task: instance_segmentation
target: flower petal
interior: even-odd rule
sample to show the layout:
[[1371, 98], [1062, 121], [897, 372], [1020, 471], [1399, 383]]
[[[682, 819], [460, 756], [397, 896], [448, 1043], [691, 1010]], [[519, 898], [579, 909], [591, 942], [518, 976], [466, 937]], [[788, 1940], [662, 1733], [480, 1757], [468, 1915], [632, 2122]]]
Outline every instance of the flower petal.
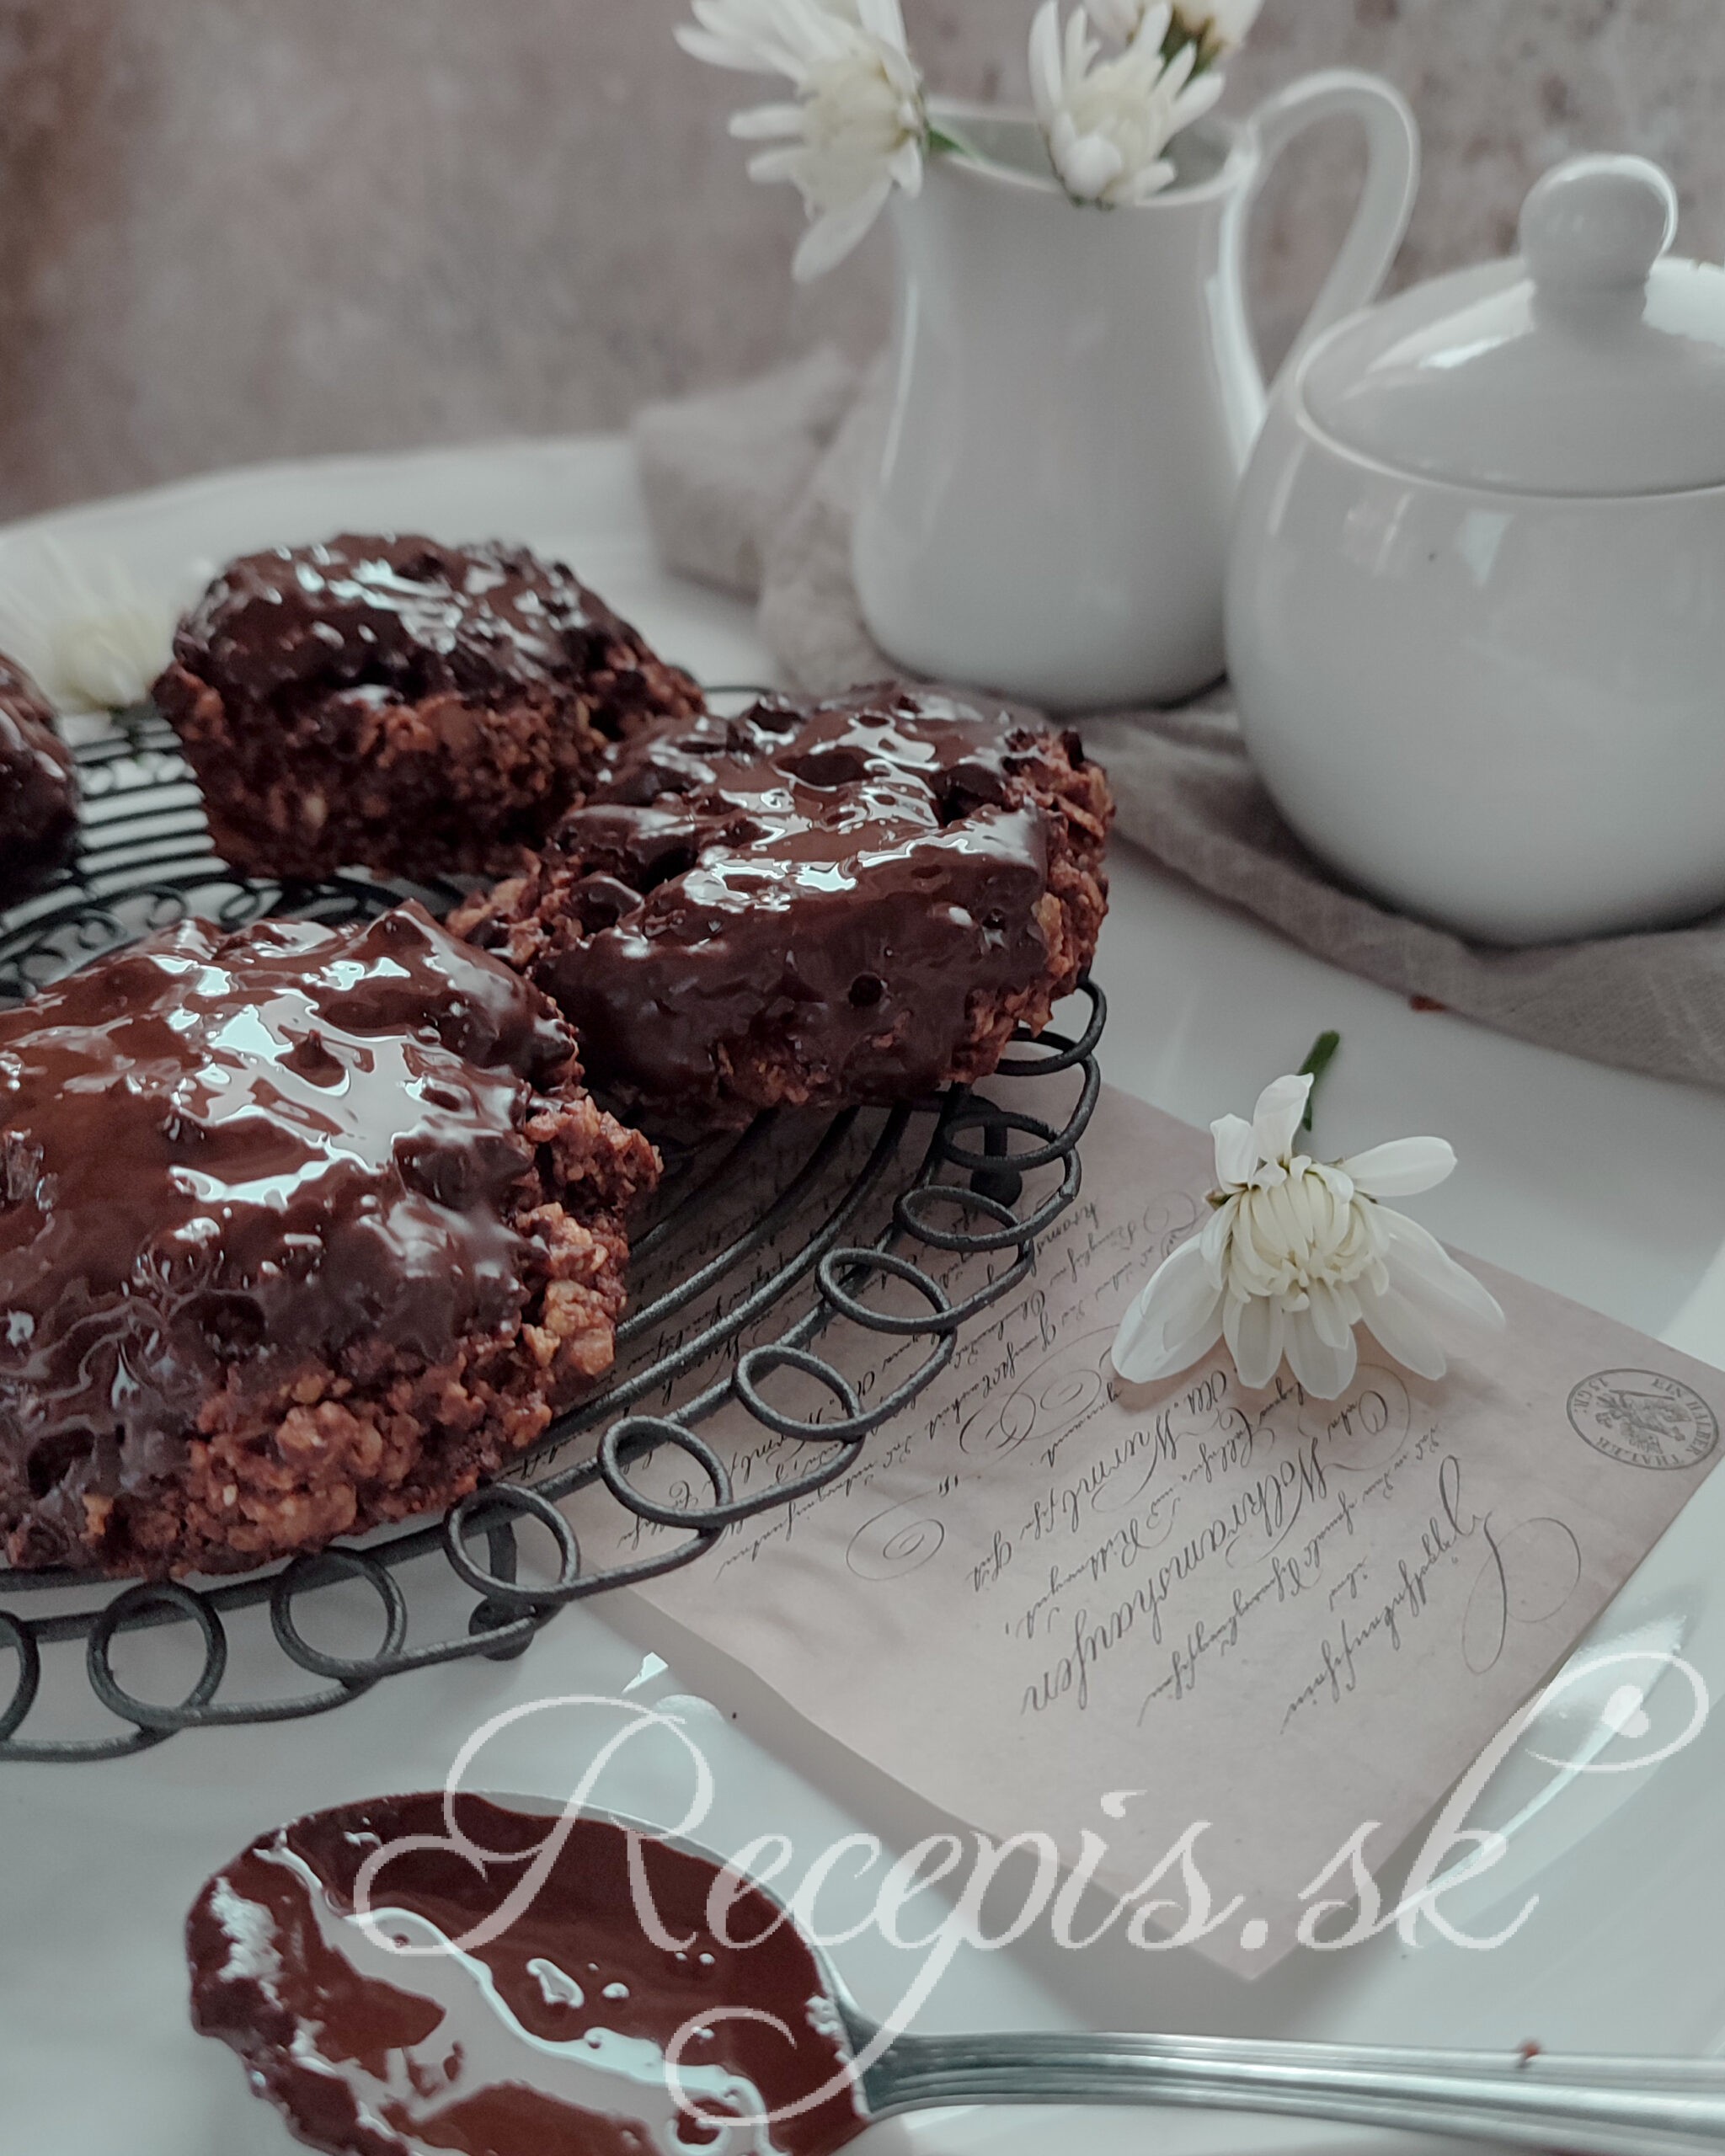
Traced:
[[1340, 1348], [1326, 1342], [1319, 1332], [1311, 1310], [1292, 1313], [1287, 1320], [1285, 1348], [1290, 1366], [1304, 1390], [1315, 1400], [1331, 1400], [1339, 1397], [1352, 1382], [1357, 1368], [1357, 1347], [1351, 1330]]
[[923, 163], [921, 145], [914, 140], [906, 140], [895, 152], [887, 168], [889, 179], [909, 197], [913, 199], [920, 194], [923, 180]]
[[1123, 199], [1129, 204], [1142, 205], [1172, 184], [1178, 176], [1176, 167], [1169, 161], [1162, 160], [1140, 168], [1132, 178], [1122, 197], [1122, 189], [1117, 186], [1112, 191], [1111, 199]]
[[797, 282], [808, 282], [825, 273], [852, 251], [868, 232], [891, 193], [891, 181], [885, 176], [845, 208], [826, 213], [811, 225], [800, 243], [793, 260], [793, 275]]
[[[823, 9], [788, 12], [777, 6], [747, 4], [747, 0], [693, 0], [692, 10], [699, 27], [677, 26], [675, 35], [684, 50], [710, 64], [747, 72], [783, 74], [793, 81], [804, 80], [807, 65], [825, 43], [820, 33]], [[794, 49], [799, 40], [803, 51]]]
[[758, 57], [689, 24], [675, 25], [673, 37], [684, 51], [709, 65], [748, 72], [775, 72], [762, 64]]
[[1287, 1319], [1279, 1301], [1263, 1297], [1243, 1300], [1230, 1296], [1222, 1311], [1222, 1331], [1243, 1387], [1255, 1390], [1268, 1385], [1281, 1363]]
[[1146, 1383], [1188, 1367], [1214, 1345], [1221, 1331], [1222, 1294], [1208, 1276], [1197, 1241], [1188, 1241], [1174, 1250], [1131, 1306], [1118, 1330], [1111, 1355], [1116, 1371], [1130, 1383]]
[[907, 48], [906, 32], [899, 0], [857, 0], [857, 14], [862, 27], [884, 45], [901, 51]]
[[1391, 1288], [1439, 1315], [1461, 1319], [1501, 1331], [1506, 1322], [1502, 1309], [1488, 1291], [1458, 1263], [1427, 1230], [1405, 1215], [1387, 1208], [1379, 1208], [1375, 1216]]
[[1447, 1365], [1445, 1350], [1431, 1325], [1407, 1298], [1393, 1287], [1380, 1294], [1362, 1280], [1356, 1287], [1364, 1325], [1381, 1346], [1405, 1367], [1421, 1376], [1434, 1380], [1445, 1376]]
[[1231, 1194], [1220, 1206], [1214, 1209], [1199, 1238], [1199, 1244], [1211, 1278], [1220, 1286], [1226, 1267], [1228, 1246], [1242, 1204], [1238, 1194]]
[[804, 152], [804, 147], [799, 144], [785, 145], [756, 153], [747, 161], [745, 168], [750, 178], [758, 183], [769, 184], [782, 181], [796, 181], [801, 173]]
[[1456, 1165], [1455, 1153], [1447, 1141], [1434, 1137], [1416, 1136], [1386, 1143], [1337, 1164], [1367, 1196], [1381, 1198], [1414, 1195], [1436, 1187], [1452, 1173]]
[[1215, 1145], [1215, 1166], [1218, 1182], [1223, 1187], [1248, 1184], [1258, 1163], [1258, 1154], [1252, 1126], [1240, 1117], [1230, 1114], [1211, 1122], [1210, 1129]]
[[1338, 1290], [1324, 1280], [1314, 1280], [1307, 1289], [1313, 1326], [1324, 1343], [1338, 1353], [1342, 1352], [1352, 1331], [1353, 1321]]
[[1289, 1157], [1311, 1091], [1313, 1078], [1309, 1075], [1292, 1075], [1275, 1079], [1260, 1095], [1254, 1111], [1252, 1129], [1259, 1153], [1265, 1161], [1281, 1161]]
[[1078, 136], [1062, 146], [1057, 157], [1060, 176], [1069, 193], [1082, 200], [1098, 200], [1124, 170], [1124, 160], [1119, 148], [1102, 135], [1091, 134]]
[[1340, 1205], [1350, 1205], [1355, 1194], [1355, 1185], [1346, 1166], [1340, 1163], [1326, 1163], [1312, 1161], [1307, 1171], [1328, 1189]]
[[782, 136], [802, 137], [804, 108], [793, 103], [769, 104], [734, 112], [728, 123], [728, 131], [733, 138], [741, 140], [763, 140]]
[[1044, 131], [1052, 128], [1062, 102], [1063, 77], [1058, 0], [1043, 0], [1032, 24], [1029, 44], [1029, 72], [1033, 106]]
[[1157, 0], [1157, 3], [1147, 8], [1139, 28], [1136, 40], [1159, 54], [1165, 45], [1172, 21], [1172, 0]]
[[1162, 71], [1161, 82], [1165, 92], [1176, 99], [1187, 83], [1197, 65], [1199, 49], [1196, 44], [1189, 42], [1181, 47]]
[[1195, 80], [1187, 83], [1173, 102], [1172, 118], [1174, 132], [1186, 128], [1211, 110], [1223, 95], [1226, 83], [1220, 69], [1213, 67]]

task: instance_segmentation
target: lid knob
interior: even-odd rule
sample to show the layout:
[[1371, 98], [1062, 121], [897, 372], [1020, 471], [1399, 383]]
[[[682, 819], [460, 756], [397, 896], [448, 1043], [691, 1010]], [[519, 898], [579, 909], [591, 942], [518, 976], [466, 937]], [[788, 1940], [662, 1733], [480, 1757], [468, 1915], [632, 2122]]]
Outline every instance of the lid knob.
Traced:
[[1570, 159], [1544, 175], [1527, 196], [1519, 224], [1521, 249], [1541, 296], [1559, 298], [1612, 292], [1641, 293], [1654, 265], [1675, 238], [1679, 207], [1674, 184], [1659, 167], [1643, 158], [1625, 155], [1589, 155]]

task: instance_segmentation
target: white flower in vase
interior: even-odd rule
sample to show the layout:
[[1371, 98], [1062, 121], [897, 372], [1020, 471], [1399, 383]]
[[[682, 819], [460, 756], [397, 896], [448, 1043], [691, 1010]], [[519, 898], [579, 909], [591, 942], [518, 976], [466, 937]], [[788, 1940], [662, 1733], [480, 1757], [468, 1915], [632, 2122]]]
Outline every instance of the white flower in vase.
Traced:
[[761, 106], [734, 115], [729, 128], [740, 138], [775, 143], [750, 159], [750, 175], [761, 181], [789, 180], [798, 187], [812, 221], [793, 261], [793, 275], [804, 282], [834, 266], [860, 242], [896, 187], [914, 196], [921, 189], [928, 125], [921, 77], [910, 55], [899, 0], [694, 0], [698, 28], [678, 29], [684, 49], [715, 64], [785, 75], [796, 90], [796, 101]]
[[1145, 203], [1173, 182], [1177, 168], [1164, 153], [1173, 137], [1210, 109], [1222, 93], [1222, 77], [1215, 72], [1197, 75], [1198, 49], [1188, 42], [1168, 59], [1164, 51], [1173, 16], [1167, 0], [1146, 9], [1124, 52], [1104, 61], [1084, 7], [1076, 8], [1061, 30], [1058, 0], [1044, 0], [1032, 26], [1030, 68], [1033, 104], [1056, 173], [1074, 200], [1116, 206]]
[[1126, 1315], [1112, 1350], [1115, 1369], [1130, 1382], [1147, 1382], [1183, 1370], [1225, 1340], [1243, 1385], [1254, 1390], [1269, 1384], [1285, 1356], [1295, 1378], [1312, 1398], [1335, 1399], [1352, 1383], [1358, 1363], [1354, 1327], [1362, 1325], [1391, 1356], [1416, 1374], [1436, 1380], [1448, 1367], [1439, 1328], [1453, 1323], [1502, 1328], [1504, 1315], [1496, 1301], [1424, 1229], [1381, 1202], [1435, 1187], [1455, 1166], [1453, 1149], [1436, 1137], [1404, 1138], [1336, 1163], [1320, 1163], [1295, 1150], [1313, 1079], [1306, 1075], [1278, 1078], [1260, 1096], [1252, 1123], [1231, 1115], [1212, 1123], [1218, 1186], [1204, 1230], [1172, 1252]]

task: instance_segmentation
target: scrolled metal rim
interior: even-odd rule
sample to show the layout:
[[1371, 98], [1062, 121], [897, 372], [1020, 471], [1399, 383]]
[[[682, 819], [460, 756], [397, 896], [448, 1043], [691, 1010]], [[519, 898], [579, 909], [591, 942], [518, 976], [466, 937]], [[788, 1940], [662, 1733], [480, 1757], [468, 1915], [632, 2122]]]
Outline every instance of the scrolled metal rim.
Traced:
[[[597, 1457], [601, 1476], [613, 1497], [632, 1513], [654, 1524], [701, 1532], [727, 1524], [733, 1497], [729, 1474], [715, 1450], [693, 1432], [666, 1417], [630, 1416], [609, 1427], [601, 1439]], [[714, 1500], [710, 1507], [681, 1506], [650, 1498], [636, 1489], [628, 1479], [626, 1454], [633, 1449], [637, 1460], [654, 1457], [666, 1445], [692, 1460], [707, 1477]]]
[[[1011, 1206], [968, 1183], [921, 1182], [902, 1194], [895, 1204], [895, 1219], [901, 1229], [932, 1247], [952, 1252], [979, 1253], [1017, 1246], [1027, 1255], [1033, 1254], [1036, 1239], [1074, 1200], [1080, 1187], [1081, 1172], [1076, 1150], [1067, 1157], [1061, 1182], [1029, 1215], [1019, 1215]], [[980, 1233], [939, 1228], [922, 1217], [924, 1200], [939, 1200], [983, 1212], [1000, 1224], [997, 1229]], [[995, 1156], [985, 1156], [992, 1167], [1000, 1164]]]
[[[363, 1689], [372, 1684], [405, 1642], [409, 1623], [406, 1598], [394, 1574], [362, 1550], [338, 1545], [296, 1557], [273, 1582], [269, 1607], [271, 1628], [285, 1654], [300, 1668], [350, 1689]], [[296, 1596], [311, 1588], [328, 1584], [332, 1573], [344, 1578], [360, 1578], [377, 1593], [384, 1614], [384, 1641], [369, 1657], [336, 1657], [312, 1646], [300, 1631], [292, 1609]]]
[[40, 1685], [41, 1672], [40, 1651], [30, 1626], [8, 1612], [0, 1609], [0, 1650], [10, 1646], [15, 1654], [17, 1673], [11, 1698], [3, 1710], [0, 1710], [0, 1744], [3, 1744], [23, 1723], [34, 1705]]
[[174, 1729], [131, 1726], [123, 1735], [111, 1739], [7, 1740], [0, 1745], [0, 1760], [8, 1764], [92, 1764], [132, 1757], [158, 1747], [179, 1732]]
[[795, 1503], [798, 1500], [815, 1495], [850, 1470], [862, 1454], [870, 1431], [848, 1423], [819, 1426], [819, 1435], [831, 1440], [834, 1449], [829, 1457], [793, 1478], [775, 1483], [750, 1497], [735, 1497], [720, 1518], [715, 1514], [714, 1524], [721, 1529]]
[[[943, 1157], [948, 1165], [976, 1176], [991, 1177], [1008, 1171], [1022, 1174], [1067, 1158], [1072, 1148], [1051, 1124], [1025, 1112], [1001, 1107], [993, 1102], [971, 1099], [958, 1104], [945, 1118], [941, 1135]], [[954, 1143], [954, 1133], [969, 1129], [1031, 1137], [1039, 1141], [1036, 1147], [1023, 1151], [980, 1152]]]
[[[583, 1563], [574, 1529], [560, 1510], [530, 1485], [500, 1481], [483, 1486], [456, 1502], [444, 1516], [441, 1537], [445, 1555], [458, 1577], [483, 1599], [519, 1612], [557, 1602], [580, 1583]], [[559, 1564], [556, 1582], [524, 1588], [515, 1579], [483, 1569], [473, 1561], [467, 1546], [468, 1535], [491, 1534], [494, 1527], [483, 1515], [502, 1510], [514, 1520], [531, 1517], [547, 1529], [558, 1545]]]
[[585, 1598], [615, 1588], [638, 1585], [682, 1568], [715, 1547], [724, 1532], [724, 1524], [698, 1529], [666, 1552], [608, 1568], [605, 1573], [578, 1584], [564, 1599], [570, 1601]]
[[[943, 1157], [948, 1164], [973, 1174], [993, 1177], [1005, 1171], [1023, 1174], [1071, 1157], [1087, 1129], [1099, 1099], [1102, 1081], [1099, 1067], [1092, 1059], [1085, 1066], [1085, 1084], [1065, 1126], [1059, 1131], [1042, 1119], [973, 1097], [955, 1107], [943, 1125]], [[1023, 1152], [979, 1153], [951, 1142], [953, 1130], [972, 1128], [999, 1129], [1040, 1139], [1039, 1147]]]
[[[227, 1672], [227, 1641], [219, 1614], [206, 1598], [174, 1581], [146, 1581], [128, 1588], [99, 1613], [87, 1640], [87, 1666], [92, 1690], [104, 1708], [142, 1730], [172, 1733], [203, 1720]], [[112, 1669], [110, 1650], [115, 1636], [130, 1627], [128, 1620], [149, 1610], [175, 1609], [193, 1623], [204, 1641], [205, 1660], [199, 1675], [181, 1701], [169, 1705], [142, 1700], [120, 1685]]]
[[[755, 1420], [779, 1436], [798, 1442], [841, 1442], [862, 1415], [861, 1400], [852, 1381], [825, 1359], [800, 1347], [781, 1342], [756, 1346], [739, 1358], [734, 1383], [737, 1396]], [[766, 1400], [760, 1387], [766, 1377], [784, 1368], [796, 1370], [824, 1385], [845, 1411], [844, 1419], [838, 1424], [788, 1415]]]
[[[854, 1247], [828, 1251], [817, 1267], [817, 1283], [823, 1298], [838, 1316], [868, 1331], [882, 1336], [909, 1337], [953, 1331], [958, 1321], [945, 1289], [913, 1261], [889, 1250]], [[930, 1304], [929, 1313], [895, 1315], [863, 1303], [836, 1275], [841, 1267], [857, 1277], [878, 1273], [913, 1286]]]

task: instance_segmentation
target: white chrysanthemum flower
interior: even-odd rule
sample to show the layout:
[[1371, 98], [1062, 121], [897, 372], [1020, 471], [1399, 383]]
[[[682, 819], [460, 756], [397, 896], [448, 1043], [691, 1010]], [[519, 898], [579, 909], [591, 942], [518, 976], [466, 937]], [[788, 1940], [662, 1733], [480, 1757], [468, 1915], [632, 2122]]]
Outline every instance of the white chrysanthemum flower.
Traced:
[[1246, 1388], [1269, 1384], [1285, 1356], [1296, 1381], [1315, 1399], [1338, 1398], [1353, 1380], [1358, 1363], [1354, 1327], [1362, 1325], [1392, 1357], [1420, 1376], [1441, 1378], [1447, 1364], [1439, 1327], [1455, 1321], [1502, 1328], [1504, 1315], [1494, 1299], [1423, 1229], [1381, 1201], [1431, 1189], [1451, 1173], [1456, 1159], [1448, 1143], [1433, 1137], [1404, 1138], [1332, 1165], [1294, 1151], [1313, 1080], [1303, 1075], [1277, 1079], [1259, 1097], [1252, 1123], [1231, 1115], [1212, 1123], [1218, 1188], [1203, 1233], [1173, 1251], [1126, 1314], [1112, 1350], [1115, 1369], [1130, 1382], [1147, 1382], [1183, 1370], [1224, 1339]]
[[1194, 77], [1199, 49], [1188, 43], [1167, 60], [1162, 52], [1173, 16], [1167, 0], [1147, 8], [1124, 51], [1104, 61], [1084, 7], [1076, 8], [1061, 32], [1058, 0], [1044, 0], [1032, 26], [1030, 68], [1033, 104], [1057, 174], [1072, 198], [1114, 206], [1145, 203], [1174, 181], [1176, 167], [1163, 155], [1172, 138], [1211, 109], [1222, 92], [1222, 78], [1213, 72]]
[[921, 77], [910, 55], [899, 0], [694, 0], [699, 29], [678, 30], [684, 49], [717, 64], [784, 75], [798, 92], [795, 102], [761, 106], [734, 115], [730, 131], [738, 137], [777, 143], [751, 158], [748, 170], [757, 180], [793, 182], [813, 221], [793, 259], [793, 275], [804, 282], [834, 266], [861, 241], [896, 186], [912, 196], [921, 189], [928, 125]]
[[147, 592], [123, 563], [115, 558], [79, 559], [58, 542], [48, 542], [43, 549], [50, 572], [47, 593], [27, 600], [19, 594], [0, 592], [0, 642], [35, 678], [56, 710], [67, 716], [120, 710], [143, 702], [170, 657], [176, 609]]

